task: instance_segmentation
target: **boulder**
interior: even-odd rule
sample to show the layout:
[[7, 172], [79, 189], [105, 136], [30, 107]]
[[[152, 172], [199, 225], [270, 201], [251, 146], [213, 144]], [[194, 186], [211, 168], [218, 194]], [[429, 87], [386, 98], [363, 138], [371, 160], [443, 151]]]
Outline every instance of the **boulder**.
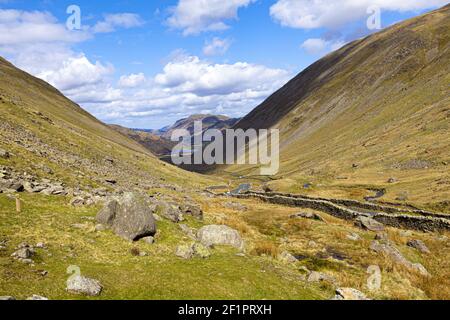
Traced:
[[311, 283], [318, 282], [327, 282], [333, 284], [337, 283], [335, 278], [331, 276], [320, 272], [312, 271], [308, 276], [307, 281]]
[[155, 238], [153, 236], [150, 236], [142, 238], [143, 241], [148, 244], [154, 244], [155, 240]]
[[306, 212], [301, 212], [290, 216], [291, 219], [298, 218], [302, 218], [314, 220], [323, 221], [323, 219], [318, 214]]
[[84, 199], [81, 197], [76, 197], [74, 198], [70, 201], [70, 205], [74, 207], [80, 207], [86, 204]]
[[26, 247], [19, 249], [12, 254], [12, 258], [13, 257], [17, 259], [30, 259], [32, 258], [34, 254], [34, 250], [30, 248]]
[[192, 246], [193, 251], [195, 256], [205, 259], [210, 257], [211, 255], [211, 253], [209, 249], [202, 244], [200, 243], [194, 243]]
[[237, 230], [235, 230], [227, 226], [223, 225], [210, 225], [202, 227], [198, 232], [197, 235], [198, 240], [205, 246], [224, 245], [232, 246], [236, 248], [242, 249], [244, 244]]
[[410, 270], [417, 272], [424, 276], [430, 276], [430, 275], [423, 265], [419, 263], [413, 263], [406, 259], [396, 247], [392, 243], [388, 242], [384, 243], [380, 243], [379, 241], [373, 241], [370, 246], [370, 249], [380, 254], [384, 254], [394, 262], [405, 267]]
[[176, 248], [176, 252], [175, 255], [179, 257], [187, 260], [193, 258], [194, 254], [193, 246], [184, 244], [185, 245], [180, 245]]
[[423, 241], [415, 239], [407, 242], [407, 244], [408, 246], [416, 249], [422, 253], [429, 254], [430, 252], [430, 251]]
[[278, 260], [279, 260], [284, 263], [294, 263], [298, 261], [293, 255], [286, 251], [282, 251], [278, 256]]
[[113, 220], [112, 230], [121, 237], [130, 241], [135, 241], [148, 236], [154, 236], [156, 232], [156, 222], [153, 216], [153, 212], [149, 205], [146, 201], [144, 197], [133, 193], [127, 193], [120, 199], [117, 211]]
[[379, 232], [384, 231], [385, 228], [384, 225], [373, 219], [369, 217], [363, 216], [358, 216], [355, 221], [355, 226], [356, 226], [362, 229], [371, 231], [375, 232]]
[[331, 300], [351, 300], [355, 301], [358, 300], [371, 300], [367, 298], [365, 294], [353, 288], [339, 288], [336, 290], [336, 294], [335, 297]]
[[361, 237], [356, 233], [351, 233], [347, 235], [346, 238], [352, 241], [357, 241], [361, 240]]
[[66, 290], [71, 293], [77, 294], [81, 294], [89, 296], [99, 296], [103, 288], [101, 284], [98, 280], [92, 279], [80, 275], [76, 275], [70, 277], [67, 281], [67, 285]]
[[180, 207], [181, 210], [184, 214], [189, 215], [199, 220], [203, 220], [203, 212], [201, 208], [197, 205], [191, 204], [182, 204]]
[[157, 201], [156, 204], [156, 212], [164, 218], [169, 220], [175, 223], [177, 223], [184, 220], [183, 215], [180, 208], [177, 204], [165, 202], [166, 201]]
[[96, 217], [97, 222], [100, 224], [110, 227], [112, 227], [115, 218], [119, 207], [119, 203], [115, 200], [111, 200], [99, 211]]
[[15, 300], [15, 298], [11, 296], [0, 296], [0, 301], [11, 301]]
[[179, 226], [183, 233], [187, 234], [185, 235], [187, 236], [193, 240], [197, 240], [197, 237], [193, 229], [188, 226], [184, 224], [180, 224]]
[[121, 198], [109, 201], [97, 215], [96, 219], [98, 223], [113, 230], [116, 234], [125, 239], [131, 241], [136, 241], [142, 238], [155, 235], [156, 231], [156, 222], [153, 215], [153, 210], [147, 202], [144, 196], [133, 193], [125, 193]]

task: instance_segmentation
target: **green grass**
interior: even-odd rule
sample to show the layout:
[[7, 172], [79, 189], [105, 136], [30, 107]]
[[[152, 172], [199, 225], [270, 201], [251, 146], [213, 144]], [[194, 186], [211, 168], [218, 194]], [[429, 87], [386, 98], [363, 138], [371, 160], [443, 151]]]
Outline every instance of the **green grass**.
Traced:
[[[116, 236], [111, 231], [99, 232], [94, 231], [95, 222], [91, 220], [99, 209], [94, 207], [76, 209], [67, 205], [69, 199], [62, 197], [47, 197], [39, 195], [23, 195], [23, 212], [19, 214], [15, 212], [15, 202], [0, 193], [0, 238], [9, 240], [7, 250], [0, 252], [0, 295], [12, 295], [21, 300], [35, 293], [53, 299], [84, 299], [85, 297], [70, 294], [65, 291], [65, 283], [67, 279], [66, 269], [72, 265], [79, 266], [83, 275], [100, 280], [105, 289], [101, 296], [93, 299], [317, 299], [330, 297], [333, 292], [314, 287], [306, 287], [304, 283], [297, 280], [291, 269], [275, 268], [271, 261], [254, 256], [238, 257], [235, 249], [221, 247], [214, 249], [212, 257], [208, 259], [194, 259], [187, 261], [177, 258], [174, 254], [177, 245], [188, 241], [179, 229], [177, 225], [167, 221], [158, 223], [159, 234], [155, 245], [149, 245], [143, 242], [130, 243]], [[36, 265], [32, 267], [13, 260], [10, 256], [18, 244], [24, 242], [35, 244], [42, 241], [47, 244], [48, 249], [37, 249]], [[149, 254], [145, 257], [135, 257], [129, 252], [134, 247]], [[35, 271], [44, 269], [50, 273], [44, 278]], [[74, 224], [86, 224], [86, 229], [77, 229], [70, 226]], [[188, 220], [187, 225], [198, 226], [197, 222]]]

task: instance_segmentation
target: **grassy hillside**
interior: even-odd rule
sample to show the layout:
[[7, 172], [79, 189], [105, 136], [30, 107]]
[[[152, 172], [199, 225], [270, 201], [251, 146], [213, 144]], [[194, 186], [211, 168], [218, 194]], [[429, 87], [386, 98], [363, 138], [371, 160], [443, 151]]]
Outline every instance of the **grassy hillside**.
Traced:
[[[366, 189], [383, 188], [388, 191], [381, 201], [407, 201], [419, 206], [449, 211], [450, 187], [450, 126], [450, 89], [450, 5], [441, 9], [393, 26], [381, 32], [351, 43], [313, 64], [264, 102], [235, 126], [242, 128], [279, 128], [281, 132], [281, 172], [270, 184], [274, 190], [308, 193], [323, 196], [348, 197], [361, 199], [370, 192]], [[231, 173], [241, 175], [259, 174], [256, 168], [235, 166], [226, 170]], [[313, 186], [306, 190], [302, 187], [308, 182]]]
[[161, 162], [140, 144], [103, 124], [48, 84], [16, 68], [5, 60], [0, 58], [0, 125], [0, 147], [13, 155], [8, 159], [0, 158], [0, 165], [6, 165], [45, 177], [49, 171], [55, 172], [51, 177], [72, 185], [84, 185], [101, 186], [106, 179], [112, 179], [125, 189], [137, 186], [143, 188], [160, 184], [173, 184], [189, 186], [200, 185], [208, 180], [196, 175], [188, 173]]

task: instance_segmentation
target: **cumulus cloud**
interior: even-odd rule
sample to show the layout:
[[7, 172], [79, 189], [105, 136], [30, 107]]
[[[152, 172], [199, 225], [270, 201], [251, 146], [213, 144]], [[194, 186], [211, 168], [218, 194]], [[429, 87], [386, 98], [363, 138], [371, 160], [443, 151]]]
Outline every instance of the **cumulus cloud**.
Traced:
[[226, 53], [231, 45], [232, 40], [228, 39], [223, 39], [216, 37], [211, 40], [212, 41], [207, 41], [204, 46], [203, 49], [203, 54], [207, 56], [209, 56], [222, 55]]
[[230, 27], [226, 24], [226, 20], [237, 19], [238, 15], [238, 9], [247, 6], [255, 0], [179, 0], [177, 6], [171, 9], [171, 15], [168, 19], [167, 22], [170, 27], [183, 30], [183, 34], [186, 35], [198, 34], [207, 31], [215, 31], [224, 30]]
[[305, 49], [309, 54], [314, 55], [321, 55], [327, 53], [331, 51], [334, 51], [342, 47], [345, 43], [342, 41], [331, 41], [320, 38], [310, 38], [305, 41], [301, 46], [301, 48]]
[[334, 28], [359, 19], [368, 15], [367, 10], [371, 7], [378, 7], [382, 10], [402, 12], [433, 8], [447, 4], [448, 0], [345, 0], [325, 1], [321, 0], [278, 0], [270, 9], [270, 13], [273, 19], [284, 26], [302, 29], [312, 29], [324, 27], [329, 28]]
[[145, 75], [142, 73], [138, 73], [140, 74], [133, 74], [121, 76], [119, 82], [119, 86], [127, 88], [134, 88], [139, 86], [145, 83], [146, 79]]
[[37, 11], [5, 10], [0, 9], [0, 46], [10, 46], [24, 44], [37, 44], [57, 42], [74, 43], [84, 41], [90, 37], [89, 33], [82, 31], [72, 32], [66, 29], [64, 25], [58, 23], [56, 19], [50, 13]]
[[118, 28], [123, 28], [127, 29], [137, 27], [144, 25], [144, 21], [139, 15], [130, 13], [121, 13], [119, 14], [109, 14], [105, 15], [104, 20], [98, 22], [93, 28], [93, 33], [107, 33], [115, 31]]

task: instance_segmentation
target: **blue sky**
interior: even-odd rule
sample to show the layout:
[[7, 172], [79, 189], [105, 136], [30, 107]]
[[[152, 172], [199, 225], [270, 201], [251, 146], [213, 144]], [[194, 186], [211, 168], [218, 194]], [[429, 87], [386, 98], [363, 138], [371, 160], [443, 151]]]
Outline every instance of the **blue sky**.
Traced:
[[[376, 23], [369, 30], [368, 21], [375, 22], [379, 12], [381, 28], [449, 3], [441, 0], [340, 0], [336, 1], [306, 0], [220, 0], [123, 1], [0, 0], [0, 54], [27, 71], [49, 82], [101, 120], [136, 128], [159, 128], [194, 113], [214, 113], [237, 117], [245, 115], [283, 84], [317, 59], [350, 41], [377, 31]], [[77, 5], [81, 11], [81, 30], [69, 30], [65, 24], [69, 16], [66, 12], [70, 5]]]

